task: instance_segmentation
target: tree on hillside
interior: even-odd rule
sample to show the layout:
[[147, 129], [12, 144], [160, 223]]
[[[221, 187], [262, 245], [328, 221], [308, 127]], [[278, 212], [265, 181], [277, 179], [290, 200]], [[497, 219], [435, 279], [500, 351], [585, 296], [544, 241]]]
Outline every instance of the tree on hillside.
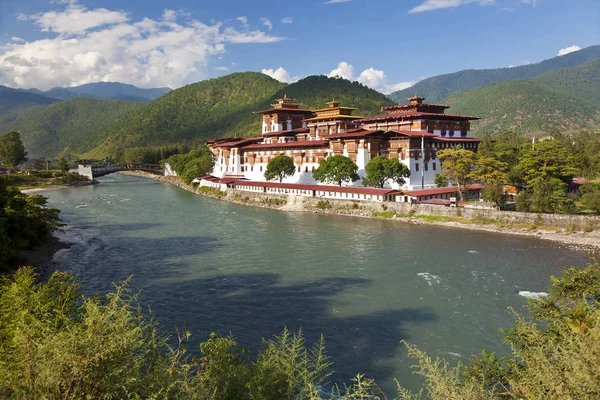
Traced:
[[314, 171], [312, 175], [315, 180], [326, 183], [337, 183], [340, 187], [343, 182], [352, 182], [358, 180], [359, 176], [357, 175], [358, 167], [354, 162], [347, 157], [340, 155], [335, 155], [326, 158], [320, 162], [319, 167]]
[[278, 179], [280, 183], [286, 177], [294, 175], [296, 168], [293, 161], [291, 157], [285, 155], [281, 155], [272, 159], [268, 164], [265, 171], [264, 175], [265, 179], [269, 181], [274, 179]]
[[0, 164], [9, 167], [14, 168], [27, 160], [27, 154], [19, 133], [13, 131], [0, 136]]
[[63, 157], [61, 157], [58, 164], [59, 170], [64, 173], [66, 173], [67, 172], [69, 168], [69, 164], [67, 160]]
[[402, 163], [396, 158], [391, 159], [384, 156], [378, 156], [369, 161], [366, 166], [366, 176], [363, 180], [363, 185], [383, 188], [387, 180], [391, 180], [395, 182], [400, 186], [405, 185], [405, 178], [410, 177], [410, 171], [407, 166]]
[[506, 172], [507, 168], [507, 164], [492, 157], [483, 157], [479, 156], [476, 161], [475, 168], [471, 175], [473, 179], [483, 182], [486, 185], [482, 192], [481, 197], [485, 200], [493, 202], [499, 207], [503, 207], [506, 202], [507, 196], [504, 190], [504, 186], [507, 182], [508, 176]]
[[475, 153], [469, 150], [462, 149], [461, 145], [451, 149], [443, 149], [438, 152], [438, 157], [442, 163], [442, 175], [450, 181], [456, 183], [460, 198], [460, 201], [464, 201], [464, 196], [463, 191], [472, 181], [472, 173], [474, 169], [476, 158]]

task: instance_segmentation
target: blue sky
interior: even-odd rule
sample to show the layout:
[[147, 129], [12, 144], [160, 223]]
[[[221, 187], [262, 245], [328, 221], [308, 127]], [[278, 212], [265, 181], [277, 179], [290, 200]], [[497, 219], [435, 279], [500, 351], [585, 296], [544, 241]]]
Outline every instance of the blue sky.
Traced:
[[120, 81], [143, 87], [168, 86], [174, 88], [189, 83], [238, 71], [262, 71], [280, 80], [289, 82], [313, 74], [338, 75], [361, 82], [383, 92], [400, 89], [426, 77], [459, 70], [516, 66], [553, 57], [559, 53], [600, 43], [600, 0], [372, 0], [270, 0], [258, 1], [236, 0], [169, 0], [0, 0], [0, 84], [15, 87], [34, 87], [46, 89], [56, 86], [69, 86], [98, 81]]

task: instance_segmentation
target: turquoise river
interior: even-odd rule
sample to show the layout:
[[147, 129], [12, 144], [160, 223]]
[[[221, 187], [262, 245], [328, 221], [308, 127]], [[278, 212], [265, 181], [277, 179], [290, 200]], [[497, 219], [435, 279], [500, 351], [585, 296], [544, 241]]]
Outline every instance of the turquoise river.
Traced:
[[336, 379], [345, 380], [359, 372], [375, 379], [383, 388], [393, 393], [395, 378], [412, 390], [420, 386], [420, 379], [412, 374], [403, 339], [432, 354], [457, 364], [484, 348], [507, 354], [500, 328], [510, 326], [514, 319], [508, 307], [523, 311], [528, 293], [545, 291], [550, 276], [569, 266], [583, 266], [590, 256], [552, 243], [531, 238], [431, 226], [410, 225], [392, 221], [285, 212], [246, 207], [191, 194], [179, 188], [149, 179], [113, 174], [100, 179], [99, 185], [43, 193], [52, 206], [60, 209], [66, 226], [57, 236], [71, 246], [57, 251], [54, 260], [55, 268], [69, 270], [81, 279], [86, 293], [103, 293], [132, 274], [134, 290], [141, 290], [140, 302], [151, 307], [165, 333], [173, 333], [188, 320], [194, 346], [214, 331], [222, 334], [233, 333], [244, 347], [258, 348], [262, 338], [280, 333], [286, 325], [291, 330], [302, 328], [310, 343], [324, 333], [328, 351], [335, 363]]

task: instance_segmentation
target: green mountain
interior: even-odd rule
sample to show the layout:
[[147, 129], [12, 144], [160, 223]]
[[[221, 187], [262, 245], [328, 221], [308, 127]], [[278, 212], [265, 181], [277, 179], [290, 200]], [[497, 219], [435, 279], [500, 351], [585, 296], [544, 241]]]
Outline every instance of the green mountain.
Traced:
[[15, 90], [4, 86], [0, 86], [0, 115], [8, 114], [14, 111], [21, 110], [31, 106], [40, 105], [48, 105], [57, 102], [58, 100], [32, 93]]
[[497, 133], [507, 129], [523, 134], [546, 134], [557, 130], [562, 132], [600, 127], [600, 58], [582, 65], [550, 71], [532, 79], [519, 81], [504, 81], [448, 97], [444, 102], [450, 105], [452, 113], [480, 116], [481, 120], [473, 122], [472, 127], [474, 133], [479, 136]]
[[77, 97], [86, 97], [99, 99], [112, 100], [143, 101], [151, 101], [156, 99], [169, 92], [171, 88], [157, 88], [143, 89], [132, 85], [115, 82], [99, 82], [64, 88], [54, 88], [44, 93], [47, 96], [63, 100], [65, 100]]
[[54, 103], [44, 107], [38, 106], [30, 107], [20, 111], [0, 116], [0, 132], [18, 130], [28, 152], [30, 158], [44, 157], [53, 157], [60, 153], [78, 155], [88, 151], [103, 142], [110, 133], [117, 130], [120, 122], [127, 116], [142, 107], [144, 103], [112, 100], [101, 100], [85, 98], [78, 98]]
[[295, 98], [308, 108], [321, 108], [334, 97], [343, 104], [358, 107], [357, 114], [372, 115], [379, 112], [382, 106], [392, 104], [384, 95], [356, 82], [322, 76], [311, 76], [289, 85], [277, 81], [261, 73], [247, 72], [232, 74], [224, 77], [203, 81], [174, 90], [162, 97], [144, 106], [127, 118], [123, 120], [118, 131], [110, 135], [102, 145], [87, 154], [96, 157], [108, 154], [112, 154], [125, 148], [137, 146], [170, 144], [180, 142], [201, 142], [207, 139], [226, 136], [257, 136], [260, 132], [261, 118], [252, 112], [268, 108], [275, 100], [285, 95]]
[[502, 81], [511, 80], [520, 80], [532, 78], [552, 70], [580, 65], [600, 57], [600, 46], [596, 45], [562, 56], [555, 57], [538, 63], [509, 68], [474, 70], [466, 70], [432, 77], [421, 81], [411, 87], [392, 93], [388, 97], [397, 103], [404, 103], [406, 98], [413, 96], [416, 92], [426, 98], [428, 102], [436, 103], [447, 97], [456, 93], [469, 91], [483, 86]]

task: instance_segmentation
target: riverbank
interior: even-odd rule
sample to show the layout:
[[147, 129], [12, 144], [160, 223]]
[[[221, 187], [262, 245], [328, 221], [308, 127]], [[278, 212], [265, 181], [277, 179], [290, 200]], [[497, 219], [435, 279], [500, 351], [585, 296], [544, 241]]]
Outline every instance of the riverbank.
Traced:
[[159, 177], [159, 181], [171, 184], [198, 195], [215, 198], [242, 205], [292, 212], [307, 212], [364, 218], [385, 219], [411, 224], [424, 224], [471, 230], [532, 237], [560, 243], [574, 250], [600, 253], [600, 218], [591, 217], [539, 214], [510, 212], [452, 209], [436, 206], [425, 207], [416, 205], [342, 200], [323, 200], [304, 198], [297, 196], [260, 194], [231, 190], [225, 192], [210, 188], [198, 188], [185, 184], [177, 176]]

